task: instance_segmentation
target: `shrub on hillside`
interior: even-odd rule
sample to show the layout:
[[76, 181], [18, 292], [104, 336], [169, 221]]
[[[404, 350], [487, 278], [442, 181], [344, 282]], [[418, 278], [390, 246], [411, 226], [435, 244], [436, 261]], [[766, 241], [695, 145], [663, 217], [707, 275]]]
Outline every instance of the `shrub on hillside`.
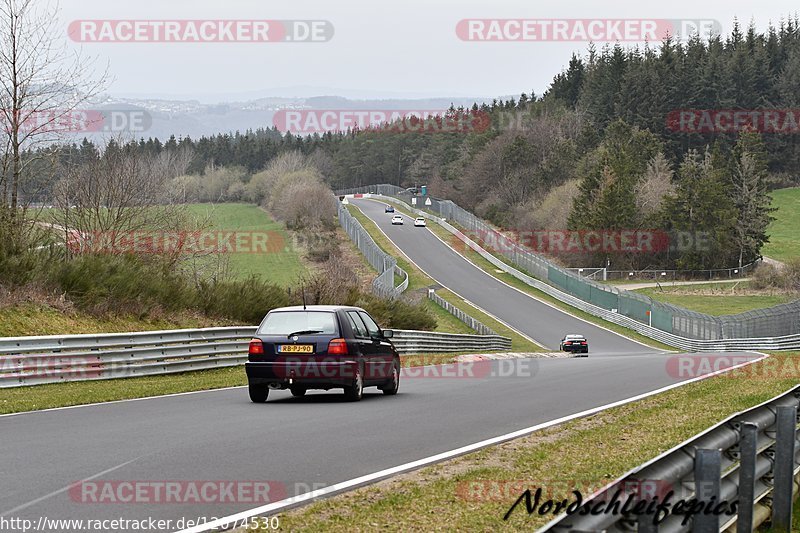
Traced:
[[202, 302], [200, 308], [206, 314], [212, 316], [226, 317], [244, 324], [257, 325], [272, 308], [285, 306], [290, 304], [289, 295], [285, 289], [256, 277], [251, 277], [244, 280], [228, 281], [212, 283], [204, 282], [199, 285], [198, 292]]
[[197, 293], [185, 278], [167, 269], [156, 260], [146, 260], [131, 254], [112, 255], [108, 254], [85, 254], [54, 266], [46, 275], [49, 282], [57, 287], [81, 308], [97, 313], [116, 312], [144, 314], [155, 308], [170, 310], [189, 309], [195, 307], [198, 297]]
[[770, 264], [766, 264], [762, 263], [754, 272], [751, 278], [751, 286], [756, 289], [779, 289], [791, 292], [800, 292], [800, 258], [794, 258], [785, 262], [783, 268], [778, 268]]

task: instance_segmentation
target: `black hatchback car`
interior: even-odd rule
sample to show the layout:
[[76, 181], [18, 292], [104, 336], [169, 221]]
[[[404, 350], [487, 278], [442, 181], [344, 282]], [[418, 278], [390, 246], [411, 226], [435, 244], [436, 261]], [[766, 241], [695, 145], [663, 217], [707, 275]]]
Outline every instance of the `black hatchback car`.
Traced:
[[399, 355], [391, 341], [393, 330], [382, 330], [363, 308], [342, 306], [294, 306], [274, 309], [267, 314], [250, 343], [248, 361], [245, 365], [248, 382], [250, 399], [257, 403], [266, 402], [270, 389], [289, 389], [294, 396], [302, 396], [310, 389], [324, 389], [343, 388], [347, 400], [356, 401], [361, 399], [364, 387], [376, 386], [388, 395], [395, 395], [399, 389], [400, 367]]

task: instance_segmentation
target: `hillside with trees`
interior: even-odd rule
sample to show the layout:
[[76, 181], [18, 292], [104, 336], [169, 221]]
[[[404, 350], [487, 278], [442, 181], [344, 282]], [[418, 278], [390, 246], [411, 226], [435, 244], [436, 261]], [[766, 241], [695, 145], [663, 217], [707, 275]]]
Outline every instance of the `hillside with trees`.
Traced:
[[[543, 95], [526, 94], [466, 109], [450, 109], [448, 115], [480, 118], [471, 131], [418, 133], [390, 127], [302, 136], [267, 129], [199, 138], [110, 142], [104, 151], [158, 160], [169, 182], [170, 201], [250, 201], [268, 203], [261, 184], [271, 161], [287, 152], [303, 154], [313, 168], [310, 188], [318, 178], [331, 189], [388, 183], [406, 187], [426, 183], [434, 196], [450, 199], [503, 228], [513, 230], [652, 230], [691, 233], [711, 244], [664, 250], [658, 254], [573, 254], [559, 259], [569, 265], [599, 265], [610, 261], [617, 268], [660, 268], [705, 269], [738, 266], [758, 258], [770, 219], [768, 190], [798, 183], [800, 168], [800, 126], [791, 127], [800, 95], [800, 24], [795, 17], [761, 34], [752, 26], [743, 31], [737, 23], [730, 35], [703, 40], [696, 36], [683, 43], [672, 39], [644, 47], [590, 46], [585, 56], [573, 56]], [[676, 117], [686, 110], [780, 110], [785, 131], [746, 127], [719, 131], [676, 127]], [[90, 160], [98, 149], [86, 140], [82, 144], [48, 149], [58, 162], [46, 176], [26, 183], [28, 200], [48, 202], [67, 167]]]

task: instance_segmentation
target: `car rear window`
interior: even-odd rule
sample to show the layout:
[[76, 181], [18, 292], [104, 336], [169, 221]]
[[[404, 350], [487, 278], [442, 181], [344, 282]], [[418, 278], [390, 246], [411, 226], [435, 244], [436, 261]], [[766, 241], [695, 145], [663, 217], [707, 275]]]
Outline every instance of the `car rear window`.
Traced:
[[284, 311], [270, 313], [260, 327], [257, 334], [266, 335], [288, 335], [295, 332], [304, 331], [319, 331], [319, 334], [336, 334], [338, 330], [334, 313], [322, 311]]

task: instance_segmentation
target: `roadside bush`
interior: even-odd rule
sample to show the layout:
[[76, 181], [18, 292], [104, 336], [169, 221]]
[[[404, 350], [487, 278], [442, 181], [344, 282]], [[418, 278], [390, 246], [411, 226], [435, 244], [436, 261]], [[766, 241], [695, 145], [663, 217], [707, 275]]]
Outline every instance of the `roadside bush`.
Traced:
[[785, 266], [782, 272], [783, 276], [784, 276], [787, 289], [794, 292], [800, 292], [800, 258], [794, 258], [785, 262]]
[[382, 299], [372, 294], [360, 293], [355, 301], [347, 303], [363, 308], [369, 312], [382, 327], [431, 331], [435, 329], [437, 325], [436, 319], [419, 303], [413, 303], [401, 298], [390, 300]]
[[196, 292], [186, 279], [170, 271], [155, 260], [149, 261], [131, 254], [116, 255], [104, 254], [85, 254], [54, 266], [47, 276], [49, 282], [57, 287], [81, 308], [96, 313], [119, 312], [138, 314], [144, 314], [156, 308], [175, 310], [193, 308], [198, 300]]
[[358, 285], [358, 277], [353, 270], [335, 259], [331, 259], [325, 263], [317, 274], [300, 279], [297, 285], [292, 291], [292, 303], [300, 305], [303, 300], [301, 293], [305, 294], [306, 305], [350, 305], [365, 308], [381, 326], [403, 329], [434, 330], [437, 324], [436, 320], [422, 304], [410, 301], [404, 298], [389, 300], [380, 298], [371, 293], [362, 291]]
[[772, 265], [763, 263], [756, 268], [751, 277], [750, 285], [754, 288], [760, 290], [764, 289], [781, 287], [783, 281], [779, 271]]
[[198, 296], [202, 303], [200, 307], [205, 314], [212, 316], [226, 317], [246, 324], [257, 325], [272, 308], [290, 305], [290, 299], [285, 289], [256, 277], [251, 277], [245, 280], [229, 281], [212, 283], [206, 282], [201, 283], [198, 289]]
[[778, 268], [769, 264], [761, 264], [753, 273], [750, 284], [754, 289], [779, 289], [791, 292], [800, 292], [800, 258], [794, 258], [784, 263], [784, 268]]
[[34, 281], [41, 269], [51, 262], [52, 254], [44, 250], [40, 251], [31, 251], [18, 254], [8, 255], [0, 253], [0, 280], [4, 285], [15, 286], [22, 286]]

